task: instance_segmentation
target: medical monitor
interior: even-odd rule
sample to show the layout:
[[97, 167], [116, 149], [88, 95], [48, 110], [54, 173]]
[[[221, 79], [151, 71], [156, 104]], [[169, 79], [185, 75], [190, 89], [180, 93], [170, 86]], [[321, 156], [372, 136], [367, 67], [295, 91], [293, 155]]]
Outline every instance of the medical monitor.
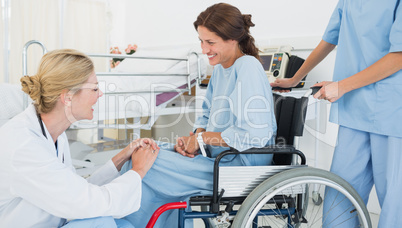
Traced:
[[260, 56], [264, 70], [266, 73], [270, 82], [270, 83], [274, 81], [278, 78], [285, 78], [286, 71], [289, 59], [288, 55], [286, 53], [282, 52], [277, 52], [275, 53], [261, 53]]

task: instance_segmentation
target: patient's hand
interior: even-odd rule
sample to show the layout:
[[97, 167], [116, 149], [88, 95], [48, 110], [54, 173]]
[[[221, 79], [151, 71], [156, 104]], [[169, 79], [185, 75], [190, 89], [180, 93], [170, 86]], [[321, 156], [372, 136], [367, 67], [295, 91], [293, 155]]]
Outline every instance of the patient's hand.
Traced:
[[184, 156], [190, 157], [192, 158], [199, 154], [198, 153], [199, 147], [197, 139], [195, 134], [191, 132], [190, 135], [191, 136], [183, 136], [178, 138], [177, 141], [176, 145], [174, 147], [176, 151]]
[[136, 171], [139, 175], [143, 178], [152, 166], [157, 157], [157, 156], [159, 152], [159, 148], [155, 149], [154, 150], [150, 144], [149, 144], [144, 147], [141, 147], [132, 153], [131, 160], [132, 158], [132, 170]]

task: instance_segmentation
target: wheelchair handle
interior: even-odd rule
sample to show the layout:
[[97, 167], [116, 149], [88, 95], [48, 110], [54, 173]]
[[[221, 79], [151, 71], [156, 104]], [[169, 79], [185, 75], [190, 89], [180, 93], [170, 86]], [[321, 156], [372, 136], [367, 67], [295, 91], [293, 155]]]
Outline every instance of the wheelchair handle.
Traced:
[[[310, 95], [314, 95], [323, 87], [321, 86], [313, 86], [308, 90], [307, 91], [302, 97], [309, 97]], [[292, 88], [289, 88], [275, 87], [270, 88], [274, 91], [278, 91], [285, 90], [292, 91]]]
[[312, 90], [311, 95], [315, 95], [322, 87], [323, 86], [314, 86], [309, 88]]

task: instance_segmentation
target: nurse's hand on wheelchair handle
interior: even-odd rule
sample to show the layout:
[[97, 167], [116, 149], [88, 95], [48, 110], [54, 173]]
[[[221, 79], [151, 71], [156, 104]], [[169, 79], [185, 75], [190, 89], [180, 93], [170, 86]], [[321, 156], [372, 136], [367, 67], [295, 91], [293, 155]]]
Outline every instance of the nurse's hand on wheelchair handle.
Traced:
[[309, 88], [313, 90], [312, 91], [311, 95], [315, 96], [314, 95], [323, 87], [319, 86], [313, 86]]
[[282, 79], [277, 79], [272, 83], [270, 83], [271, 86], [273, 91], [280, 92], [290, 92], [294, 86], [295, 87], [298, 83], [299, 82], [295, 82], [294, 83], [293, 78], [280, 78]]
[[310, 88], [316, 87], [320, 87], [322, 88], [318, 90], [313, 97], [317, 99], [322, 99], [327, 100], [330, 102], [334, 102], [344, 95], [344, 93], [341, 89], [338, 82], [328, 81], [322, 81], [324, 82], [317, 83]]

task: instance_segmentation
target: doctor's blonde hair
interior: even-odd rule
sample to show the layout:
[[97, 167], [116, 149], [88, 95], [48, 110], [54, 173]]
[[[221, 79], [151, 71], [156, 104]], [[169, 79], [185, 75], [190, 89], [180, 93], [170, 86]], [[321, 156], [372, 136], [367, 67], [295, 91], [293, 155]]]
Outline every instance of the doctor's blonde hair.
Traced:
[[88, 80], [89, 76], [94, 72], [94, 65], [91, 59], [85, 54], [73, 49], [60, 49], [49, 52], [42, 57], [37, 74], [33, 76], [25, 76], [20, 79], [22, 87], [22, 90], [30, 96], [38, 113], [49, 113], [55, 106], [62, 93], [79, 87]]
[[225, 3], [219, 3], [213, 5], [209, 7], [204, 11], [200, 13], [195, 22], [193, 23], [196, 30], [198, 29], [198, 26], [203, 26], [212, 32], [216, 34], [224, 40], [234, 40], [238, 41], [241, 51], [245, 54], [253, 56], [261, 61], [259, 54], [259, 49], [256, 47], [254, 38], [250, 35], [250, 27], [254, 27], [255, 25], [251, 20], [252, 15], [248, 14], [242, 14], [238, 8], [229, 4]]

